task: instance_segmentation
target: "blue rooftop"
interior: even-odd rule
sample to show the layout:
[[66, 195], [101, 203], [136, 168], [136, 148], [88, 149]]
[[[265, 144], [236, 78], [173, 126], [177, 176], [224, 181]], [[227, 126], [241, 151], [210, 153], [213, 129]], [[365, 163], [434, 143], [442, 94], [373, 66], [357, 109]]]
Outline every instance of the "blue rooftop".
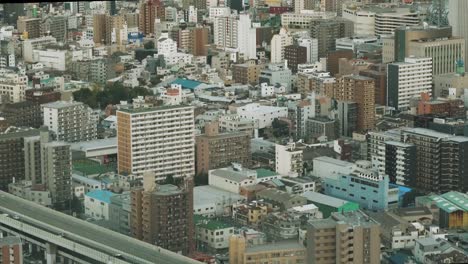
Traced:
[[179, 84], [181, 85], [183, 89], [188, 89], [192, 90], [196, 89], [196, 87], [203, 83], [201, 82], [200, 82], [192, 80], [177, 78], [179, 79], [174, 80], [171, 84]]
[[116, 194], [106, 190], [95, 190], [87, 193], [85, 195], [95, 199], [109, 204], [110, 202], [110, 197]]

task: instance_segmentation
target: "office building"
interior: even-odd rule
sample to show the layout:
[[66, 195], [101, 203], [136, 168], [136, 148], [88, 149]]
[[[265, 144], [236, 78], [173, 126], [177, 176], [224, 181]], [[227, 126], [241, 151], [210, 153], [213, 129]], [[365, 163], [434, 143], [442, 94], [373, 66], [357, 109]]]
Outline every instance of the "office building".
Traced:
[[338, 213], [333, 213], [330, 218], [313, 220], [309, 221], [309, 225], [307, 233], [307, 260], [311, 263], [336, 264], [337, 263], [364, 263], [369, 264], [380, 263], [380, 226], [374, 221], [369, 219], [369, 217], [359, 210], [354, 212]]
[[236, 111], [239, 117], [243, 119], [251, 120], [255, 122], [255, 128], [260, 129], [271, 126], [273, 121], [278, 118], [284, 117], [288, 117], [288, 111], [287, 107], [267, 106], [261, 105], [258, 103], [251, 103], [237, 108]]
[[275, 160], [276, 160], [275, 164], [276, 172], [282, 175], [288, 175], [294, 177], [302, 176], [303, 170], [303, 150], [297, 149], [295, 143], [289, 143], [286, 145], [282, 145], [276, 144], [275, 149]]
[[41, 153], [42, 183], [51, 194], [52, 202], [54, 208], [63, 209], [68, 209], [72, 198], [71, 169], [71, 154], [70, 145], [62, 142], [50, 142], [46, 143], [41, 143]]
[[335, 100], [348, 101], [354, 101], [357, 105], [357, 118], [356, 131], [365, 131], [373, 129], [375, 125], [375, 87], [374, 80], [367, 77], [356, 75], [346, 75], [348, 76], [343, 76], [338, 79], [334, 94]]
[[432, 87], [432, 58], [419, 58], [412, 57], [406, 58], [404, 62], [399, 62], [388, 64], [388, 74], [387, 79], [388, 95], [387, 99], [388, 106], [390, 106], [397, 110], [402, 111], [409, 109], [410, 101], [413, 97], [418, 97], [422, 93], [431, 93]]
[[270, 45], [271, 45], [271, 57], [270, 59], [271, 63], [283, 63], [283, 62], [285, 58], [285, 47], [293, 44], [293, 39], [287, 29], [283, 28], [281, 28], [279, 34], [276, 34], [272, 37]]
[[302, 37], [297, 40], [299, 46], [305, 47], [307, 50], [306, 62], [309, 63], [314, 63], [318, 61], [318, 43], [317, 39], [306, 37]]
[[131, 205], [132, 209], [131, 228], [133, 237], [168, 250], [185, 255], [189, 255], [194, 251], [195, 247], [193, 205], [193, 180], [189, 178], [184, 179], [182, 186], [177, 186], [170, 184], [165, 184], [159, 185], [154, 182], [156, 177], [153, 172], [144, 175], [144, 188], [131, 191]]
[[266, 84], [271, 85], [280, 84], [285, 86], [290, 89], [292, 76], [292, 71], [283, 64], [269, 64], [266, 68], [261, 70], [259, 78], [259, 83], [268, 83]]
[[209, 124], [205, 125], [205, 134], [196, 137], [196, 158], [197, 176], [203, 173], [207, 174], [209, 170], [225, 167], [230, 165], [234, 162], [242, 164], [244, 166], [249, 166], [251, 162], [250, 145], [250, 135], [242, 132], [235, 132], [219, 133], [219, 127], [217, 121]]
[[97, 138], [97, 128], [98, 118], [91, 108], [80, 102], [74, 102], [59, 101], [41, 105], [43, 116], [43, 124], [49, 128], [55, 135], [55, 138], [59, 141], [72, 142], [87, 141], [92, 140]]
[[249, 59], [257, 59], [256, 50], [256, 29], [252, 27], [252, 22], [248, 13], [241, 13], [237, 22], [238, 26], [237, 27], [237, 31], [238, 35], [237, 40], [238, 41], [237, 46], [240, 56], [246, 60]]
[[195, 173], [194, 124], [194, 111], [192, 107], [180, 105], [181, 106], [161, 106], [153, 108], [143, 108], [123, 109], [117, 112], [118, 163], [118, 172], [121, 174], [125, 173], [141, 176], [145, 172], [150, 171], [155, 173], [158, 179], [163, 179], [170, 175], [176, 178], [183, 177], [193, 177]]
[[375, 89], [375, 104], [383, 106], [387, 105], [386, 101], [387, 99], [387, 64], [372, 64], [367, 69], [359, 71], [359, 75], [367, 77], [374, 79]]
[[338, 120], [339, 124], [339, 136], [352, 137], [354, 131], [356, 130], [358, 114], [358, 107], [357, 103], [350, 101], [337, 101]]
[[17, 26], [18, 32], [23, 34], [23, 36], [28, 36], [25, 38], [30, 39], [39, 38], [41, 35], [41, 19], [39, 18], [30, 18], [22, 16], [20, 16], [19, 18], [18, 16]]
[[465, 87], [468, 87], [468, 74], [451, 73], [445, 74], [433, 76], [434, 90], [433, 97], [435, 98], [444, 97], [448, 97], [450, 89], [455, 92], [451, 92], [458, 98], [463, 96]]
[[312, 10], [316, 7], [313, 5], [315, 5], [314, 1], [308, 0], [295, 0], [294, 3], [294, 12], [298, 14], [302, 13], [303, 10]]
[[0, 105], [0, 116], [3, 117], [10, 126], [21, 127], [29, 127], [38, 128], [42, 125], [43, 121], [41, 115], [40, 109], [40, 105], [29, 101], [22, 101], [24, 102], [12, 103], [7, 103]]
[[448, 13], [449, 11], [448, 19], [453, 31], [453, 35], [465, 39], [465, 57], [461, 59], [463, 59], [465, 64], [468, 63], [468, 29], [466, 26], [468, 23], [468, 18], [465, 16], [468, 12], [468, 2], [461, 0], [449, 0], [448, 3]]
[[236, 264], [244, 264], [246, 263], [259, 264], [271, 261], [273, 263], [279, 263], [283, 264], [285, 263], [296, 264], [305, 263], [306, 259], [306, 254], [304, 246], [295, 241], [282, 241], [274, 243], [253, 245], [248, 242], [245, 237], [237, 235], [230, 237], [229, 244], [229, 263]]
[[239, 35], [238, 30], [238, 23], [237, 16], [233, 15], [227, 15], [225, 16], [219, 16], [215, 17], [214, 22], [214, 32], [213, 30], [214, 38], [214, 44], [219, 48], [237, 48], [239, 43], [238, 39]]
[[39, 49], [46, 46], [50, 44], [53, 44], [57, 42], [55, 38], [51, 36], [43, 36], [45, 37], [40, 37], [33, 39], [27, 39], [23, 41], [23, 47], [22, 52], [23, 56], [23, 60], [28, 63], [32, 63], [36, 61], [33, 55], [33, 51], [37, 49]]
[[329, 51], [334, 51], [336, 48], [336, 39], [353, 36], [354, 32], [353, 23], [346, 19], [335, 17], [337, 18], [323, 19], [315, 19], [310, 22], [310, 36], [318, 41], [318, 58], [326, 57]]
[[284, 48], [284, 59], [286, 62], [288, 66], [292, 71], [293, 73], [297, 73], [298, 65], [307, 63], [307, 48], [302, 46], [296, 45], [289, 45]]
[[404, 186], [415, 186], [416, 170], [416, 145], [395, 141], [384, 141], [385, 147], [385, 174], [389, 176], [390, 182], [393, 183]]
[[68, 17], [64, 16], [56, 15], [52, 16], [49, 16], [42, 20], [41, 25], [41, 34], [44, 35], [49, 35], [55, 38], [58, 42], [62, 42], [63, 43], [67, 41], [68, 39]]
[[20, 264], [24, 263], [23, 254], [23, 243], [20, 237], [12, 236], [7, 236], [0, 238], [0, 262], [4, 264]]

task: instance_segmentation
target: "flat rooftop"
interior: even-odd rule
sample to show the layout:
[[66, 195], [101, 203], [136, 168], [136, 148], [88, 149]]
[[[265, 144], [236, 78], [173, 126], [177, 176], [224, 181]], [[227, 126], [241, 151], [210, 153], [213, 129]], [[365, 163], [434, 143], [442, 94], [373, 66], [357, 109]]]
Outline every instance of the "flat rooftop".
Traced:
[[37, 228], [48, 231], [54, 234], [64, 232], [66, 237], [76, 242], [95, 248], [101, 252], [113, 255], [122, 254], [126, 261], [137, 264], [144, 263], [172, 264], [193, 263], [200, 263], [196, 261], [175, 253], [118, 233], [87, 222], [20, 198], [5, 192], [0, 192], [0, 212], [19, 216], [21, 222], [32, 225]]
[[301, 250], [305, 250], [304, 246], [303, 246], [296, 241], [294, 240], [292, 241], [281, 241], [277, 242], [258, 245], [253, 246], [249, 247], [246, 247], [246, 254], [252, 253], [256, 253], [265, 252], [276, 250], [284, 251]]
[[193, 192], [194, 202], [194, 206], [199, 205], [204, 205], [210, 203], [215, 203], [220, 200], [234, 201], [243, 200], [246, 198], [238, 194], [229, 192], [209, 185], [199, 186], [194, 187]]
[[152, 107], [144, 108], [146, 107], [136, 108], [123, 108], [118, 110], [117, 112], [123, 112], [131, 114], [143, 113], [148, 112], [152, 112], [156, 111], [172, 109], [183, 108], [191, 107], [191, 106], [180, 104], [182, 105], [164, 105], [156, 107]]

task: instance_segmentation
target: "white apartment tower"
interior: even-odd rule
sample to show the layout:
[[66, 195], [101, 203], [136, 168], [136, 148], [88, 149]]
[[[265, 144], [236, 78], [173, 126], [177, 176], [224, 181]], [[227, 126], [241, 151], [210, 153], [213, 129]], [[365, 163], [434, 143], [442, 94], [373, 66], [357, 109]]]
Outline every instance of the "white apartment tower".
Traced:
[[97, 130], [98, 116], [94, 113], [90, 107], [80, 102], [57, 101], [57, 102], [48, 103], [42, 105], [43, 119], [43, 124], [49, 128], [49, 130], [53, 132], [57, 141], [74, 142], [87, 141], [92, 140], [97, 138]]
[[217, 47], [222, 48], [237, 48], [238, 42], [238, 23], [236, 15], [230, 15], [228, 16], [220, 16], [215, 18], [214, 23], [214, 43]]
[[282, 63], [284, 60], [284, 51], [286, 46], [294, 44], [293, 43], [293, 38], [285, 28], [281, 28], [279, 34], [274, 35], [271, 40], [271, 63]]
[[306, 37], [302, 37], [298, 39], [298, 45], [301, 46], [306, 47], [307, 49], [307, 63], [314, 63], [318, 61], [318, 40], [314, 38]]
[[131, 174], [141, 176], [146, 172], [152, 172], [156, 175], [157, 179], [164, 179], [170, 175], [174, 177], [194, 177], [195, 171], [194, 107], [178, 105], [179, 106], [162, 106], [154, 108], [145, 108], [123, 109], [117, 112], [118, 165], [118, 172]]
[[432, 86], [432, 58], [425, 58], [409, 57], [403, 62], [394, 63], [388, 64], [387, 79], [387, 102], [389, 106], [393, 107], [397, 110], [407, 110], [410, 105], [410, 99], [414, 97], [419, 97], [421, 93], [427, 93], [431, 94]]
[[291, 177], [297, 177], [302, 175], [303, 169], [303, 151], [296, 148], [295, 143], [289, 143], [286, 145], [282, 145], [276, 144], [275, 149], [276, 168], [276, 172], [282, 175], [288, 175]]
[[452, 27], [452, 31], [453, 35], [461, 37], [465, 39], [465, 55], [464, 60], [465, 66], [468, 61], [468, 15], [467, 17], [468, 11], [468, 1], [464, 0], [448, 0], [449, 13], [449, 17], [448, 15], [449, 22]]
[[177, 53], [177, 42], [173, 40], [170, 38], [169, 37], [168, 33], [164, 32], [166, 33], [162, 33], [160, 38], [158, 39], [157, 44], [158, 54], [165, 55], [169, 55]]
[[245, 13], [239, 15], [238, 26], [238, 38], [237, 36], [238, 44], [237, 46], [240, 53], [243, 54], [245, 60], [252, 59], [256, 59], [256, 29], [252, 27], [252, 23], [249, 14], [243, 14]]

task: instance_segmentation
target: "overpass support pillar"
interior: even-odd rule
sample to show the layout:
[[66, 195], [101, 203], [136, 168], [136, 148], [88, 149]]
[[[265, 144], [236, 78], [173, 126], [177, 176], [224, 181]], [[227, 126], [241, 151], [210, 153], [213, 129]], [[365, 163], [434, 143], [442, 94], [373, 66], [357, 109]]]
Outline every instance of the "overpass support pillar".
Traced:
[[56, 264], [57, 248], [57, 247], [55, 244], [47, 243], [45, 247], [46, 249], [46, 256], [47, 264]]

